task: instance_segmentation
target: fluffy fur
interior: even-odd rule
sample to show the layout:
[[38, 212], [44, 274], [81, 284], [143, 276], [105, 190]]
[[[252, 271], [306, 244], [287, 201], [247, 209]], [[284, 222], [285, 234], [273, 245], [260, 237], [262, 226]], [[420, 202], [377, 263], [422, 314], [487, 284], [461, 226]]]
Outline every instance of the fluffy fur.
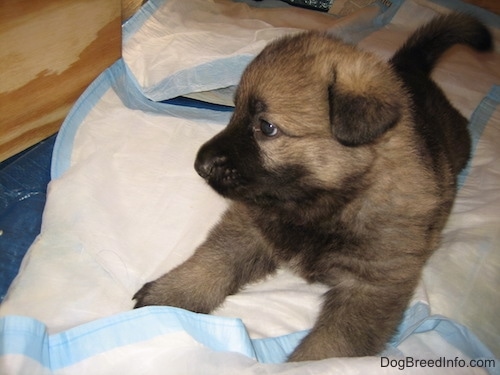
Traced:
[[435, 19], [412, 35], [388, 63], [324, 33], [309, 32], [283, 38], [270, 44], [250, 64], [243, 75], [235, 97], [235, 111], [227, 127], [200, 148], [195, 163], [196, 171], [219, 193], [232, 201], [229, 209], [189, 260], [157, 280], [146, 284], [135, 296], [137, 307], [148, 305], [170, 305], [208, 314], [244, 285], [269, 275], [279, 267], [288, 267], [309, 282], [319, 282], [329, 286], [316, 324], [290, 357], [291, 361], [319, 359], [336, 356], [362, 356], [378, 354], [394, 333], [419, 279], [423, 265], [439, 244], [441, 231], [449, 215], [456, 192], [456, 176], [468, 161], [470, 145], [466, 119], [453, 107], [429, 76], [433, 66], [444, 51], [458, 42], [480, 50], [488, 50], [492, 43], [488, 30], [474, 18], [458, 13]]

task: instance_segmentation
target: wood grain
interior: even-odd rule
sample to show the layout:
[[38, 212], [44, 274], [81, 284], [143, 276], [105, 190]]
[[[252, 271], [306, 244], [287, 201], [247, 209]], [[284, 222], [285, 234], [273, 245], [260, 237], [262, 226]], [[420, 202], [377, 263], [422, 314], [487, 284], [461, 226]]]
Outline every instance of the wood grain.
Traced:
[[52, 0], [37, 1], [29, 0], [3, 0], [0, 5], [0, 161], [32, 145], [56, 132], [73, 104], [95, 77], [121, 56], [121, 0], [88, 0], [84, 1]]
[[147, 1], [145, 0], [121, 0], [122, 14], [122, 21], [126, 21], [127, 20], [136, 13], [139, 8]]

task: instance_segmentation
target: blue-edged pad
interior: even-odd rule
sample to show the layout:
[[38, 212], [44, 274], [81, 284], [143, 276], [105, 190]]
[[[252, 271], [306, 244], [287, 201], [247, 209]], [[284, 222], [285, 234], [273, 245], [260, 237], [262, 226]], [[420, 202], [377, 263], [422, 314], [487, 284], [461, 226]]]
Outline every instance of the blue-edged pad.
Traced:
[[[26, 356], [52, 370], [60, 370], [97, 355], [122, 347], [154, 339], [154, 338], [179, 332], [185, 332], [200, 344], [214, 351], [233, 352], [239, 353], [263, 363], [282, 363], [308, 332], [304, 331], [278, 337], [259, 339], [250, 339], [241, 320], [195, 313], [172, 307], [146, 307], [95, 321], [61, 333], [49, 335], [43, 323], [30, 318], [13, 316], [0, 319], [0, 331], [5, 341], [10, 344], [0, 346], [0, 355], [20, 354]], [[444, 317], [430, 315], [428, 306], [418, 302], [407, 311], [397, 334], [391, 341], [386, 350], [379, 356], [398, 357], [395, 347], [411, 335], [422, 334], [433, 331], [470, 358], [481, 359], [489, 359], [494, 358], [491, 352], [466, 328]]]

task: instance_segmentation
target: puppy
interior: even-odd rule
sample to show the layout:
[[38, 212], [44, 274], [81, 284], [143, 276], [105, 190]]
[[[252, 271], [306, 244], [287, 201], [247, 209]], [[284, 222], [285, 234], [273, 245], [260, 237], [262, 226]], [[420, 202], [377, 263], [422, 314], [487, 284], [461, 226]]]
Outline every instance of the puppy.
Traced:
[[324, 33], [308, 32], [283, 38], [269, 45], [247, 66], [235, 95], [235, 110], [227, 127], [201, 147], [196, 157], [195, 168], [214, 190], [231, 201], [230, 206], [206, 240], [186, 262], [155, 281], [146, 284], [135, 294], [136, 306], [169, 305], [207, 314], [246, 284], [270, 275], [279, 267], [287, 267], [309, 282], [319, 282], [328, 286], [317, 322], [290, 357], [290, 361], [314, 360], [338, 356], [366, 356], [378, 354], [395, 332], [420, 277], [423, 265], [439, 244], [441, 231], [449, 215], [456, 193], [456, 178], [469, 159], [470, 142], [466, 120], [449, 102], [429, 76], [433, 67], [443, 52], [456, 43], [466, 44], [478, 50], [489, 50], [492, 44], [491, 34], [480, 22], [466, 15], [454, 14], [435, 19], [420, 29], [386, 62]]

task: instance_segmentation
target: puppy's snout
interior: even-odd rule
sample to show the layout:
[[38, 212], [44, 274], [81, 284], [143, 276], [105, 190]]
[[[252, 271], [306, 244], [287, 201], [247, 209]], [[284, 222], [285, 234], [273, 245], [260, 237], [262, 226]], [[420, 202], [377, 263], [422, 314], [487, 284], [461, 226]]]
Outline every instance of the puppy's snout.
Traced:
[[215, 154], [206, 148], [201, 148], [196, 158], [194, 167], [197, 172], [201, 177], [205, 179], [209, 179], [214, 174], [217, 169], [219, 169], [225, 165], [227, 161], [227, 157], [222, 155]]

